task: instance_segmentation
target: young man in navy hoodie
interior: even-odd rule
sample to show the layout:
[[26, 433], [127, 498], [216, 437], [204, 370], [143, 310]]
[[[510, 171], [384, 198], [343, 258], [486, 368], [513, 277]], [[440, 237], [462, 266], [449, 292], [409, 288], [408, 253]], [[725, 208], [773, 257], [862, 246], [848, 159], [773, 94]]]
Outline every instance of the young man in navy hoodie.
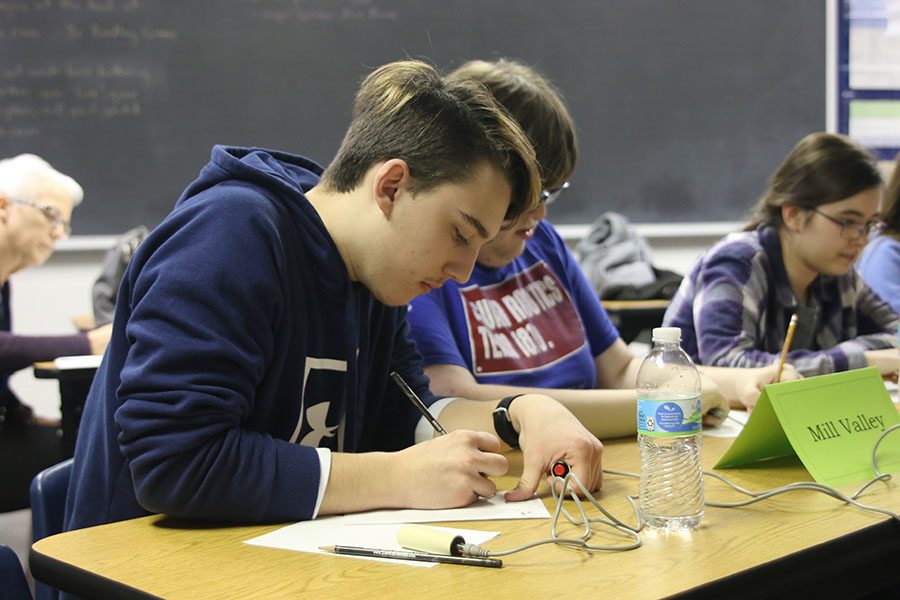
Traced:
[[[305, 520], [326, 514], [390, 507], [459, 507], [496, 491], [488, 476], [504, 474], [508, 466], [493, 424], [505, 440], [522, 444], [525, 466], [519, 483], [506, 499], [528, 499], [553, 461], [565, 458], [593, 490], [601, 485], [601, 445], [566, 409], [546, 396], [531, 393], [505, 402], [508, 412], [491, 415], [497, 403], [431, 396], [416, 346], [407, 337], [406, 302], [450, 280], [467, 281], [479, 249], [509, 221], [536, 203], [540, 182], [532, 148], [518, 126], [483, 88], [464, 82], [449, 82], [424, 63], [409, 61], [385, 65], [364, 79], [356, 98], [352, 123], [333, 163], [325, 170], [306, 158], [262, 149], [214, 147], [211, 161], [134, 256], [120, 290], [111, 343], [92, 387], [81, 423], [66, 512], [66, 530], [156, 513], [192, 518], [248, 522]], [[451, 433], [437, 437], [388, 376], [398, 371]]]

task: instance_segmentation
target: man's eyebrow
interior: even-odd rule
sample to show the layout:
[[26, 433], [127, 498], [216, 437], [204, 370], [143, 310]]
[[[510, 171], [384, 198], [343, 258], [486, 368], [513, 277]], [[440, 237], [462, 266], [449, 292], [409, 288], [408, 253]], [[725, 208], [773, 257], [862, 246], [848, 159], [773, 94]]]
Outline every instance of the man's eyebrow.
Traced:
[[489, 239], [489, 234], [485, 227], [481, 224], [479, 220], [471, 215], [461, 210], [458, 210], [461, 216], [472, 226], [476, 229], [479, 236], [484, 239]]

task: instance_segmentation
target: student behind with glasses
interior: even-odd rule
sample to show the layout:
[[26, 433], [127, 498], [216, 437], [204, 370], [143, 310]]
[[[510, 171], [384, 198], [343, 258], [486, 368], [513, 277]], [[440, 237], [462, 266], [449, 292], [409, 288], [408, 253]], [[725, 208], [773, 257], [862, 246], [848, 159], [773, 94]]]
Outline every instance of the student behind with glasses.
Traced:
[[[434, 393], [482, 400], [541, 391], [565, 405], [596, 437], [605, 438], [635, 434], [636, 406], [635, 378], [640, 362], [623, 342], [571, 252], [551, 224], [544, 220], [548, 206], [564, 192], [578, 157], [575, 126], [558, 91], [534, 69], [512, 60], [469, 61], [448, 76], [453, 80], [470, 80], [483, 84], [518, 121], [533, 144], [541, 172], [542, 202], [481, 248], [472, 276], [465, 282], [452, 282], [412, 301], [409, 316], [412, 335], [421, 350]], [[715, 424], [727, 411], [729, 399], [738, 404], [755, 402], [761, 386], [771, 381], [775, 369], [768, 367], [757, 369], [705, 369], [702, 400], [704, 412], [722, 409], [706, 421]]]
[[898, 316], [857, 274], [853, 266], [873, 232], [881, 227], [882, 182], [873, 156], [844, 136], [814, 132], [801, 140], [776, 170], [755, 209], [753, 222], [742, 232], [729, 235], [702, 256], [683, 283], [666, 314], [664, 324], [683, 328], [682, 345], [694, 360], [706, 365], [749, 367], [770, 364], [778, 358], [792, 313], [799, 317], [788, 360], [802, 375], [813, 375], [877, 365], [883, 374], [891, 374], [898, 368], [897, 335]]
[[[110, 336], [111, 326], [85, 333], [57, 336], [26, 336], [13, 334], [10, 330], [11, 321], [9, 280], [11, 275], [29, 267], [43, 265], [53, 252], [58, 241], [69, 234], [69, 225], [73, 208], [83, 199], [82, 189], [75, 181], [59, 172], [35, 155], [23, 154], [0, 162], [0, 298], [0, 447], [2, 456], [18, 456], [17, 463], [5, 465], [0, 480], [0, 511], [27, 507], [27, 492], [31, 477], [41, 469], [63, 458], [53, 443], [56, 423], [49, 419], [36, 418], [31, 408], [21, 402], [8, 385], [9, 375], [38, 361], [54, 359], [59, 356], [103, 353]], [[32, 441], [42, 447], [31, 446]]]

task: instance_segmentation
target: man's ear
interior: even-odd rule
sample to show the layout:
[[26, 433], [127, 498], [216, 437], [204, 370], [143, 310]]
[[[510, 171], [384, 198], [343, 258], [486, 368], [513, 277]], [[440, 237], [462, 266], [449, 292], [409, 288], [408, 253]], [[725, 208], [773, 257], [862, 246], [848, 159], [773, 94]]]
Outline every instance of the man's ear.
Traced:
[[0, 192], [0, 222], [6, 223], [9, 217], [10, 203], [9, 198]]
[[389, 219], [399, 194], [407, 193], [411, 179], [408, 163], [401, 159], [391, 159], [381, 164], [376, 171], [373, 181], [373, 196], [377, 205], [384, 215]]
[[793, 205], [784, 205], [781, 207], [782, 219], [787, 229], [795, 232], [800, 230], [805, 223], [806, 217], [806, 212], [803, 208]]

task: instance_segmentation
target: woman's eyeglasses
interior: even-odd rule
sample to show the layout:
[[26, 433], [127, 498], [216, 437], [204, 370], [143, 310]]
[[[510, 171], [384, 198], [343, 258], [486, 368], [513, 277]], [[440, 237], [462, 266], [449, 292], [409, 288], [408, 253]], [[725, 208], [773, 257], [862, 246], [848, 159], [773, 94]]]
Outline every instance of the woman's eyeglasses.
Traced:
[[62, 228], [63, 233], [67, 238], [71, 233], [71, 227], [70, 222], [64, 220], [61, 211], [54, 207], [44, 204], [16, 198], [12, 198], [11, 203], [28, 206], [36, 209], [41, 212], [53, 228]]
[[880, 233], [883, 229], [885, 225], [882, 220], [874, 219], [861, 223], [851, 220], [839, 219], [825, 213], [813, 207], [812, 211], [824, 217], [836, 225], [840, 226], [840, 236], [844, 239], [852, 241], [857, 240], [862, 237]]

